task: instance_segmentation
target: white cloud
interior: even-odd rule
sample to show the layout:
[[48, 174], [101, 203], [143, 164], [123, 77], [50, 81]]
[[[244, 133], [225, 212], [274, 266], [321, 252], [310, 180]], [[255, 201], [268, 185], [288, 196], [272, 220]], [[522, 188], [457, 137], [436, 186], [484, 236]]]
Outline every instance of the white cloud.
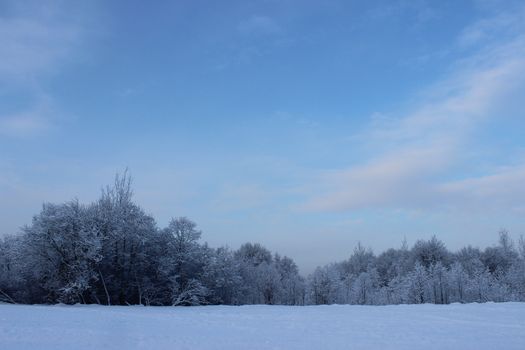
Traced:
[[[525, 167], [518, 167], [505, 171], [456, 182], [446, 182], [444, 179], [454, 166], [461, 165], [468, 150], [470, 140], [475, 130], [482, 127], [485, 121], [503, 117], [498, 113], [508, 97], [525, 88], [525, 30], [513, 29], [513, 36], [501, 43], [488, 42], [476, 53], [457, 62], [450, 77], [432, 87], [421, 97], [423, 101], [413, 113], [401, 118], [373, 118], [370, 128], [353, 139], [370, 146], [375, 152], [370, 161], [343, 169], [325, 171], [317, 183], [310, 186], [310, 199], [301, 207], [306, 210], [339, 211], [372, 208], [416, 209], [428, 203], [454, 205], [459, 201], [472, 200], [478, 195], [489, 201], [492, 196], [503, 206], [510, 206], [523, 192], [507, 190], [525, 181]], [[490, 23], [501, 26], [513, 25], [515, 18], [508, 15]]]
[[7, 117], [3, 117], [0, 121], [0, 134], [6, 135], [17, 136], [24, 136], [29, 135], [48, 129], [49, 123], [47, 119], [38, 114], [34, 114], [30, 112], [28, 113], [23, 113], [12, 116]]
[[310, 210], [349, 210], [379, 206], [404, 206], [409, 203], [420, 202], [426, 197], [425, 189], [426, 183], [425, 179], [441, 171], [451, 163], [450, 150], [446, 145], [442, 147], [429, 145], [418, 149], [399, 149], [383, 155], [365, 164], [342, 170], [327, 172], [319, 179], [321, 184], [320, 193], [304, 205], [303, 209]]
[[0, 65], [0, 79], [32, 80], [37, 75], [51, 70], [70, 54], [72, 48], [79, 39], [81, 31], [79, 24], [73, 21], [64, 19], [64, 15], [52, 7], [59, 6], [54, 2], [47, 1], [47, 12], [41, 13], [41, 7], [37, 6], [33, 9], [16, 10], [16, 5], [14, 13], [8, 17], [0, 17]]
[[491, 210], [504, 208], [503, 209], [521, 213], [524, 208], [525, 188], [524, 184], [525, 178], [525, 164], [516, 166], [507, 167], [498, 170], [492, 174], [445, 183], [438, 186], [438, 190], [441, 195], [449, 199], [448, 203], [454, 207], [453, 203], [460, 203], [478, 208], [480, 206]]
[[457, 41], [460, 46], [465, 48], [480, 44], [484, 44], [488, 41], [499, 40], [508, 35], [512, 35], [524, 29], [525, 12], [523, 7], [519, 7], [513, 12], [502, 12], [493, 17], [480, 20], [465, 28], [459, 36]]
[[0, 135], [15, 137], [23, 137], [35, 135], [35, 134], [49, 130], [52, 126], [54, 118], [52, 116], [49, 102], [42, 101], [34, 106], [21, 112], [0, 116]]

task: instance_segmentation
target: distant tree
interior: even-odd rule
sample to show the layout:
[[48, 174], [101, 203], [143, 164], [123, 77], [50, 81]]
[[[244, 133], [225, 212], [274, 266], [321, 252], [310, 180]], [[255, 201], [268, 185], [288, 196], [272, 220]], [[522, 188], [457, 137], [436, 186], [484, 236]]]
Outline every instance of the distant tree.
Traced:
[[368, 304], [378, 304], [379, 282], [379, 276], [376, 269], [372, 269], [369, 271], [360, 273], [355, 280], [352, 287], [352, 303], [361, 305]]
[[525, 237], [522, 235], [521, 235], [519, 240], [518, 247], [518, 251], [520, 255], [521, 259], [525, 260]]
[[25, 256], [23, 242], [20, 236], [7, 235], [0, 239], [0, 302], [9, 303], [15, 303], [29, 300], [26, 294], [29, 290], [29, 286], [24, 283], [24, 277], [25, 271], [23, 261]]
[[429, 241], [419, 240], [417, 241], [412, 249], [412, 254], [414, 259], [426, 268], [429, 268], [430, 266], [440, 262], [448, 267], [449, 261], [449, 253], [445, 246], [443, 242], [437, 239], [436, 236], [432, 236], [432, 237]]
[[243, 285], [241, 289], [241, 299], [243, 303], [252, 304], [257, 304], [274, 303], [274, 297], [277, 287], [278, 274], [273, 265], [273, 261], [271, 252], [260, 244], [245, 243], [234, 253], [234, 257], [238, 261]]
[[490, 273], [494, 274], [501, 275], [505, 274], [512, 264], [514, 260], [514, 255], [509, 255], [504, 251], [502, 247], [497, 246], [495, 247], [487, 247], [483, 252], [481, 256], [481, 260]]
[[282, 257], [275, 253], [274, 260], [274, 264], [279, 275], [279, 291], [277, 299], [277, 304], [294, 305], [299, 305], [304, 304], [304, 279], [300, 276], [298, 268], [294, 261], [290, 258], [286, 256]]
[[510, 294], [509, 296], [511, 300], [518, 301], [525, 301], [525, 259], [517, 259], [509, 269], [505, 277], [505, 281], [508, 286]]
[[186, 303], [193, 306], [196, 301], [203, 301], [208, 294], [206, 287], [202, 284], [201, 279], [205, 263], [203, 257], [204, 250], [198, 243], [202, 233], [196, 229], [196, 224], [192, 221], [184, 217], [181, 217], [176, 219], [172, 219], [163, 233], [168, 236], [168, 253], [167, 257], [163, 262], [162, 268], [168, 278], [172, 283], [172, 299], [176, 305], [182, 305]]
[[387, 304], [399, 304], [412, 302], [409, 299], [409, 289], [412, 285], [412, 281], [407, 276], [399, 275], [396, 276], [389, 282], [387, 286], [382, 287], [383, 291], [383, 296], [382, 303]]
[[365, 248], [359, 241], [352, 253], [352, 254], [348, 260], [344, 262], [342, 267], [345, 275], [351, 275], [358, 276], [360, 273], [368, 271], [368, 269], [374, 267], [375, 263], [375, 258], [374, 254], [370, 248]]
[[462, 248], [456, 253], [454, 257], [457, 262], [461, 264], [461, 265], [465, 271], [469, 276], [473, 276], [474, 273], [479, 270], [481, 264], [482, 266], [481, 257], [482, 254], [479, 248], [474, 248], [470, 246]]
[[468, 287], [469, 301], [482, 302], [490, 301], [493, 294], [492, 290], [494, 284], [494, 280], [490, 273], [487, 269], [480, 268], [479, 270], [474, 273], [472, 278], [470, 279]]
[[200, 243], [201, 233], [194, 222], [184, 217], [172, 219], [166, 228], [158, 229], [155, 220], [133, 201], [130, 176], [125, 172], [116, 176], [113, 184], [104, 189], [96, 202], [84, 206], [75, 200], [59, 204], [46, 203], [28, 226], [24, 227], [20, 234], [0, 238], [0, 303], [76, 303], [165, 305], [246, 304], [279, 304], [292, 305], [348, 303], [354, 304], [445, 303], [454, 302], [525, 301], [525, 241], [522, 236], [516, 247], [507, 230], [500, 231], [498, 244], [483, 250], [469, 246], [452, 253], [434, 236], [429, 240], [418, 240], [409, 251], [405, 240], [400, 249], [389, 249], [377, 256], [359, 242], [348, 259], [317, 268], [306, 280], [300, 274], [296, 264], [291, 258], [273, 253], [258, 243], [245, 243], [236, 252], [224, 247], [215, 249]]
[[407, 302], [417, 304], [425, 303], [429, 301], [428, 292], [428, 286], [429, 276], [427, 271], [423, 265], [418, 261], [417, 261], [413, 271], [407, 276], [407, 281], [408, 287], [407, 294]]
[[432, 302], [436, 304], [449, 304], [449, 290], [448, 271], [440, 261], [429, 267], [429, 279], [431, 291], [432, 298]]
[[208, 298], [209, 303], [216, 304], [237, 304], [241, 303], [240, 296], [240, 291], [242, 287], [242, 278], [240, 272], [239, 262], [235, 259], [231, 250], [225, 247], [221, 247], [211, 251], [206, 260], [203, 270], [203, 279], [206, 285], [211, 292]]
[[250, 264], [250, 265], [257, 266], [265, 262], [269, 265], [272, 261], [272, 255], [270, 251], [261, 245], [257, 243], [254, 244], [250, 243], [244, 243], [235, 253], [235, 257], [240, 260]]
[[469, 282], [469, 276], [467, 272], [461, 263], [456, 261], [456, 262], [452, 264], [448, 273], [447, 279], [449, 283], [449, 297], [451, 302], [463, 302], [467, 301], [466, 296], [466, 292], [467, 286]]
[[309, 276], [307, 296], [308, 298], [308, 303], [317, 305], [322, 304], [333, 304], [337, 302], [340, 291], [340, 277], [337, 270], [337, 268], [333, 265], [318, 268]]
[[397, 249], [391, 248], [377, 256], [375, 263], [380, 280], [381, 287], [388, 285], [391, 280], [398, 276], [405, 276], [412, 268], [410, 260], [410, 252], [406, 249]]

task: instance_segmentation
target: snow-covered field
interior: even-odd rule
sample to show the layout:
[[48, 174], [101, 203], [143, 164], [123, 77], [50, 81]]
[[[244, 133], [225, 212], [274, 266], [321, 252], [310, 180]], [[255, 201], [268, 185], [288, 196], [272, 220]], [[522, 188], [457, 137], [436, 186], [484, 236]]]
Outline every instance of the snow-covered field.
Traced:
[[167, 307], [47, 306], [0, 305], [0, 349], [221, 349], [478, 349], [525, 349], [525, 303], [488, 303], [482, 304], [368, 306], [345, 306], [341, 305], [296, 307], [278, 306], [243, 306]]

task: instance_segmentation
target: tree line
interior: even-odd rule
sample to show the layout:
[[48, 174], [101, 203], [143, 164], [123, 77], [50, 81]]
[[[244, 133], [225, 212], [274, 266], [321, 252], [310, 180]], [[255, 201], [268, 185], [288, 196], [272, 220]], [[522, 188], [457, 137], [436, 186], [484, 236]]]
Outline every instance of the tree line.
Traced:
[[158, 228], [155, 220], [133, 201], [130, 176], [116, 176], [114, 184], [105, 188], [97, 201], [84, 205], [75, 200], [60, 204], [46, 203], [28, 226], [24, 227], [19, 234], [7, 236], [0, 240], [0, 302], [33, 304], [42, 303], [133, 305], [279, 304], [285, 305], [326, 304], [367, 304], [434, 303], [504, 301], [525, 301], [525, 242], [522, 236], [516, 246], [506, 231], [501, 231], [498, 244], [483, 250], [469, 246], [452, 253], [435, 236], [428, 240], [419, 240], [410, 249], [405, 242], [397, 249], [392, 248], [378, 255], [358, 243], [347, 260], [319, 267], [305, 279], [300, 275], [296, 264], [291, 258], [274, 254], [259, 244], [245, 243], [236, 251], [226, 247], [212, 248], [200, 242], [201, 234], [195, 223], [185, 217], [173, 218], [166, 228]]

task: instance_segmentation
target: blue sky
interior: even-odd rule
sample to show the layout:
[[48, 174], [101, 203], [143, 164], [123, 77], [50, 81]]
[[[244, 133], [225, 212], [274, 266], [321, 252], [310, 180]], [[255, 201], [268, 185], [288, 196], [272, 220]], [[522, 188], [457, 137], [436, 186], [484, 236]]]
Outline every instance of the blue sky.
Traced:
[[211, 246], [226, 244], [234, 248], [247, 241], [256, 241], [294, 258], [305, 272], [315, 266], [347, 257], [358, 240], [377, 251], [399, 244], [405, 236], [409, 244], [436, 233], [452, 250], [468, 243], [483, 247], [494, 243], [499, 229], [505, 227], [516, 237], [525, 233], [525, 115], [525, 6], [519, 1], [272, 1], [157, 1], [149, 4], [139, 1], [92, 1], [81, 4], [64, 1], [1, 1], [0, 9], [0, 234], [14, 233], [38, 211], [43, 201], [60, 202], [76, 197], [85, 202], [98, 198], [101, 186], [111, 182], [115, 173], [129, 167], [134, 179], [136, 200], [164, 226], [172, 216], [188, 216], [197, 222]]

